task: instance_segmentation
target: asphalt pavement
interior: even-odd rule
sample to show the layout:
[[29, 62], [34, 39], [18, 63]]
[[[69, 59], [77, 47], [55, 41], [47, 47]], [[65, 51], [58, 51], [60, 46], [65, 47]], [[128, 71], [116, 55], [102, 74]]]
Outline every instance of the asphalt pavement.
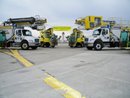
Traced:
[[78, 92], [81, 94], [81, 97], [74, 97], [76, 98], [80, 98], [84, 96], [87, 98], [130, 98], [130, 74], [129, 76], [130, 68], [130, 50], [129, 50], [111, 49], [106, 48], [101, 51], [88, 50], [85, 48], [71, 48], [66, 45], [68, 44], [61, 44], [55, 48], [39, 48], [36, 50], [18, 50], [21, 55], [34, 65], [34, 66], [27, 68], [16, 59], [9, 55], [0, 52], [0, 98], [70, 98], [63, 96], [68, 92], [62, 89], [56, 89], [47, 84], [46, 84], [44, 80], [48, 77], [47, 73], [66, 85], [70, 88], [74, 89], [74, 95], [76, 90]]

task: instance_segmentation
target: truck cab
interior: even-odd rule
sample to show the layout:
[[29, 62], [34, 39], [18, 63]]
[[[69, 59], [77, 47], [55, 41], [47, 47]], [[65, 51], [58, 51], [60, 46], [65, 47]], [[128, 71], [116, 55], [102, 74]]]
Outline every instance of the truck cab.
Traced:
[[15, 32], [15, 36], [14, 40], [16, 47], [18, 45], [19, 46], [20, 45], [22, 49], [28, 49], [30, 46], [32, 49], [36, 49], [39, 45], [39, 39], [32, 36], [32, 32], [28, 30], [24, 29], [16, 29]]
[[119, 38], [115, 35], [113, 34], [109, 28], [104, 27], [100, 27], [100, 28], [95, 29], [93, 32], [92, 36], [85, 39], [85, 42], [87, 49], [92, 50], [94, 47], [94, 50], [102, 50], [103, 47], [119, 47]]

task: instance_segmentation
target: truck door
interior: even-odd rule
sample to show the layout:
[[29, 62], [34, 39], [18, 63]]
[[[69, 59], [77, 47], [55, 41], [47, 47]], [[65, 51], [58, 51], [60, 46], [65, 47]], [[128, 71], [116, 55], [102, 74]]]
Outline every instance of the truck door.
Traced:
[[109, 34], [109, 30], [104, 28], [101, 30], [101, 38], [103, 42], [109, 42], [110, 40]]
[[22, 35], [21, 30], [16, 30], [15, 33], [15, 41], [16, 43], [20, 43], [22, 39]]

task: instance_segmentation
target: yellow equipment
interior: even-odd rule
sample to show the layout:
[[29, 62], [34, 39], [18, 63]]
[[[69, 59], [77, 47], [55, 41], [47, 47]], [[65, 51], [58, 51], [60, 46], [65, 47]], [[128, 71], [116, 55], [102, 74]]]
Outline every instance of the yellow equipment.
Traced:
[[72, 47], [83, 47], [84, 45], [84, 40], [85, 40], [84, 36], [82, 32], [76, 28], [74, 28], [73, 31], [74, 32], [70, 35], [69, 40], [69, 46]]
[[55, 31], [70, 31], [71, 29], [71, 27], [69, 26], [54, 26], [53, 29]]
[[53, 48], [58, 44], [57, 40], [57, 36], [53, 33], [53, 28], [49, 28], [49, 29], [42, 31], [44, 30], [40, 31], [40, 42], [42, 47], [53, 47]]
[[[99, 27], [102, 25], [103, 25], [104, 22], [102, 20], [102, 16], [86, 16], [88, 17], [76, 19], [75, 22], [77, 24], [81, 26], [83, 26], [84, 29], [89, 30], [94, 28]], [[84, 46], [84, 42], [85, 40], [83, 32], [75, 28], [74, 30], [73, 28], [73, 33], [71, 35], [69, 39], [69, 46], [72, 47], [83, 47]]]
[[87, 16], [84, 18], [80, 18], [75, 20], [75, 23], [79, 25], [84, 27], [84, 29], [88, 30], [93, 29], [99, 27], [110, 26], [111, 28], [114, 24], [115, 26], [115, 21], [105, 20], [102, 19], [102, 16]]
[[86, 16], [88, 17], [77, 19], [76, 18], [75, 23], [80, 25], [84, 26], [86, 30], [92, 29], [93, 28], [98, 27], [102, 25], [103, 25], [102, 16]]

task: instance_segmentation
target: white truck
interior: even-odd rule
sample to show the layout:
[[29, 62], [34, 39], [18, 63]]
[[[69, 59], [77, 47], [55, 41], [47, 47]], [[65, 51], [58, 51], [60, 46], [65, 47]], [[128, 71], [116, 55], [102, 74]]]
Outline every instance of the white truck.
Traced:
[[86, 47], [88, 50], [92, 50], [94, 47], [94, 50], [102, 50], [103, 47], [119, 47], [120, 43], [120, 40], [118, 36], [113, 33], [112, 32], [110, 28], [104, 27], [100, 27], [98, 28], [94, 30], [93, 29], [93, 34], [85, 39], [85, 43]]
[[33, 49], [37, 49], [37, 48], [39, 45], [39, 39], [32, 36], [32, 32], [28, 30], [24, 29], [24, 27], [22, 28], [14, 28], [11, 26], [1, 26], [0, 28], [0, 32], [3, 32], [0, 37], [1, 37], [0, 39], [2, 39], [3, 36], [4, 40], [0, 43], [2, 44], [3, 42], [3, 45], [1, 46], [6, 47], [20, 47], [24, 50], [26, 50], [30, 48], [31, 47]]
[[25, 27], [30, 27], [30, 28], [38, 30], [40, 26], [41, 27], [45, 25], [43, 25], [46, 21], [46, 19], [42, 19], [33, 17], [27, 17], [25, 18], [11, 18], [4, 22], [3, 21], [3, 25], [0, 26], [0, 46], [3, 47], [20, 47], [25, 50], [29, 49], [31, 47], [33, 49], [37, 49], [37, 47], [38, 47], [40, 43], [39, 38], [36, 38], [32, 36], [32, 32], [29, 30], [25, 29]]

